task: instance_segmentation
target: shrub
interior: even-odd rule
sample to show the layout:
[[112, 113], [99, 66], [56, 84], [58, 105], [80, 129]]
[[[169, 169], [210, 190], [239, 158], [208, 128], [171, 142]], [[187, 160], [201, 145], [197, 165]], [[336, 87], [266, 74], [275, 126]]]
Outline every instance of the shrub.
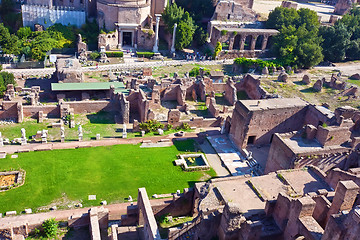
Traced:
[[236, 58], [234, 61], [234, 63], [241, 66], [243, 70], [243, 72], [247, 72], [249, 68], [254, 67], [252, 68], [257, 68], [261, 71], [264, 67], [267, 67], [271, 69], [273, 67], [279, 67], [281, 66], [278, 62], [274, 61], [267, 61], [259, 59], [253, 60], [254, 59], [250, 59], [243, 57], [239, 57], [241, 58]]
[[148, 120], [148, 121], [140, 123], [139, 126], [140, 130], [147, 132], [155, 132], [159, 129], [160, 129], [164, 128], [164, 124], [161, 123], [156, 120]]
[[107, 57], [123, 57], [123, 52], [106, 52]]
[[222, 44], [219, 42], [217, 42], [216, 45], [214, 52], [214, 58], [216, 58], [218, 54], [222, 51]]
[[[195, 77], [199, 75], [200, 75], [200, 67], [194, 67], [194, 68], [190, 70], [189, 75], [191, 77]], [[205, 73], [205, 75], [209, 75], [210, 74], [210, 70], [206, 68], [203, 68], [203, 70]]]
[[167, 130], [171, 130], [173, 127], [173, 125], [171, 124], [167, 124], [166, 128], [167, 126]]
[[44, 232], [47, 238], [51, 238], [55, 237], [58, 233], [58, 222], [54, 220], [56, 219], [54, 218], [46, 220], [45, 220], [42, 225]]
[[91, 53], [90, 54], [90, 58], [93, 60], [95, 60], [100, 57], [100, 53], [96, 51], [95, 51]]
[[221, 36], [225, 36], [228, 32], [227, 30], [221, 30]]
[[136, 52], [137, 56], [140, 57], [150, 58], [154, 56], [154, 52]]

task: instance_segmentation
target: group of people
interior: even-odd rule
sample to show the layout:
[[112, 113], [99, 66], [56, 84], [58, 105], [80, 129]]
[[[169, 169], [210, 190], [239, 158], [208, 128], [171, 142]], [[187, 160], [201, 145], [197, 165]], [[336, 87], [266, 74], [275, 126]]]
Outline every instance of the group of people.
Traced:
[[189, 61], [194, 61], [198, 59], [200, 61], [211, 60], [212, 58], [212, 56], [202, 55], [198, 52], [195, 54], [187, 54], [186, 56], [186, 60]]

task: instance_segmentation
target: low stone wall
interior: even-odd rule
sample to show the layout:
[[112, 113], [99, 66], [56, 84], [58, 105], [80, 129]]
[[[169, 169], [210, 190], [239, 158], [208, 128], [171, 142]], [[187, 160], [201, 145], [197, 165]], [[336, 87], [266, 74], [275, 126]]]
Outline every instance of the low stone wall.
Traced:
[[40, 111], [41, 111], [46, 115], [49, 117], [59, 117], [60, 115], [60, 107], [57, 105], [45, 105], [41, 106], [23, 106], [23, 111], [24, 117], [26, 117], [37, 118]]
[[113, 109], [110, 101], [107, 101], [103, 100], [101, 101], [88, 101], [70, 102], [66, 102], [70, 107], [74, 109], [74, 113], [76, 114], [87, 113], [93, 113], [101, 111], [112, 111]]

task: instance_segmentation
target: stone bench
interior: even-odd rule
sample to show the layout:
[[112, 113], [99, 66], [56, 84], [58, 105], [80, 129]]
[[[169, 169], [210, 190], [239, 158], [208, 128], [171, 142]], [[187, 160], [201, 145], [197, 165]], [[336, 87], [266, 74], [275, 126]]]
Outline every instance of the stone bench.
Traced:
[[160, 142], [170, 142], [170, 139], [161, 139]]
[[152, 143], [152, 141], [150, 140], [143, 140], [142, 143]]

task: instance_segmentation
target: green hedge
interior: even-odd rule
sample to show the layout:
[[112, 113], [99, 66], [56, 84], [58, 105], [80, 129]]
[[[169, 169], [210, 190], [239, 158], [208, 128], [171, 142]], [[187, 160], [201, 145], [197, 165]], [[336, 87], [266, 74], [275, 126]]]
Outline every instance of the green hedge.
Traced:
[[123, 57], [124, 53], [122, 52], [106, 52], [107, 57]]
[[248, 68], [256, 68], [261, 71], [265, 66], [269, 68], [275, 67], [279, 67], [282, 65], [275, 60], [269, 61], [265, 61], [260, 59], [252, 60], [254, 59], [250, 59], [243, 57], [239, 57], [241, 58], [236, 58], [234, 61], [234, 63], [240, 65], [243, 69], [244, 72], [246, 72], [250, 69]]
[[140, 57], [150, 58], [154, 56], [154, 52], [136, 52], [137, 56]]

